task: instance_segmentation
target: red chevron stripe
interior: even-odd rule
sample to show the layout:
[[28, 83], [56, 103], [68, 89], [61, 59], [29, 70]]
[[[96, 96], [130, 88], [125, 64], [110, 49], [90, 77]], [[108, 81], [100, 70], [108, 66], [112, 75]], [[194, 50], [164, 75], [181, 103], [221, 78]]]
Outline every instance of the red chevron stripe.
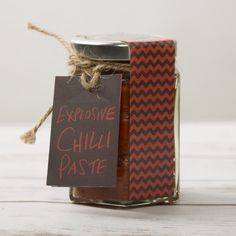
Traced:
[[[135, 126], [133, 124], [130, 128], [130, 131], [135, 131], [140, 132], [140, 135], [142, 131], [146, 131], [147, 129], [154, 130], [158, 127], [160, 130], [164, 130], [166, 128], [170, 129], [169, 130], [173, 129], [173, 121], [172, 123], [164, 122], [162, 126], [159, 122], [156, 122], [156, 124], [152, 124], [152, 123], [145, 124], [141, 123], [141, 120], [139, 124]], [[165, 130], [163, 133], [163, 134], [160, 133], [160, 135], [164, 135], [166, 131], [166, 135], [170, 134]], [[143, 121], [145, 121], [144, 119]], [[154, 119], [153, 121], [155, 121]], [[164, 124], [164, 128], [163, 126]], [[159, 133], [158, 131], [157, 133]], [[133, 136], [132, 138], [134, 138]]]
[[[161, 100], [162, 101], [167, 100], [172, 103], [173, 103], [173, 99], [175, 98], [175, 94], [174, 93], [170, 94], [166, 93], [162, 95], [161, 96], [156, 89], [156, 93], [155, 95], [148, 93], [146, 95], [142, 94], [138, 95], [138, 96], [134, 95], [133, 94], [133, 99], [135, 96], [135, 100], [137, 103], [141, 101], [144, 101], [145, 103], [149, 102], [149, 100], [153, 102], [157, 101], [157, 99]], [[155, 90], [150, 86], [151, 87], [146, 87], [146, 91], [142, 90], [145, 92], [149, 90], [155, 92]], [[142, 89], [140, 85], [139, 91], [138, 89], [133, 89], [132, 92], [134, 91], [136, 92], [137, 90], [137, 94], [139, 94], [141, 89]]]
[[147, 160], [145, 159], [152, 158], [152, 160], [162, 159], [168, 157], [168, 158], [172, 158], [173, 157], [175, 152], [174, 149], [171, 151], [166, 150], [163, 152], [158, 151], [160, 150], [156, 150], [152, 152], [153, 151], [148, 151], [147, 154], [142, 153], [136, 154], [137, 153], [132, 153], [132, 158], [129, 160], [134, 160], [138, 161], [142, 159]]
[[145, 84], [147, 85], [141, 84], [138, 86], [138, 90], [136, 87], [132, 88], [132, 91], [141, 92], [141, 91], [146, 93], [147, 91], [148, 93], [150, 89], [153, 93], [156, 92], [160, 92], [158, 91], [165, 92], [163, 91], [173, 92], [173, 90], [175, 87], [175, 85], [170, 85], [167, 83], [163, 84], [165, 85], [156, 84], [155, 87], [153, 85]]
[[[173, 146], [174, 144], [174, 140], [170, 141], [170, 142], [166, 140], [162, 142], [161, 142], [157, 139], [161, 139], [159, 137], [159, 135], [155, 134], [151, 134], [147, 136], [141, 133], [137, 138], [135, 134], [132, 134], [131, 139], [132, 141], [132, 139], [136, 141], [137, 142], [141, 143], [142, 142], [148, 142], [146, 141], [153, 142], [157, 142], [155, 143], [156, 147], [157, 145], [161, 147], [160, 148], [168, 147], [169, 148]], [[134, 145], [136, 145], [135, 143]]]
[[170, 189], [170, 190], [166, 188], [167, 189], [161, 189], [161, 190], [157, 188], [155, 191], [150, 190], [146, 191], [141, 190], [139, 193], [137, 193], [134, 191], [133, 190], [130, 194], [130, 199], [133, 200], [139, 200], [152, 198], [173, 196], [173, 195], [174, 190], [172, 189]]
[[150, 161], [146, 163], [139, 162], [138, 166], [135, 162], [132, 162], [130, 165], [130, 169], [133, 170], [138, 170], [142, 171], [142, 169], [145, 170], [148, 168], [152, 168], [153, 170], [158, 171], [156, 168], [159, 167], [163, 168], [164, 167], [169, 167], [169, 168], [173, 166], [173, 162], [172, 161], [168, 161], [168, 159], [164, 159], [162, 162], [158, 161], [154, 162], [154, 163]]
[[[130, 166], [130, 168], [134, 166], [136, 164], [142, 164], [147, 165], [148, 163], [155, 164], [155, 162], [162, 163], [164, 163], [165, 159], [170, 165], [174, 163], [175, 163], [172, 157], [172, 155], [157, 155], [156, 152], [152, 152], [150, 157], [150, 155], [141, 154], [143, 155], [137, 155], [139, 156], [135, 159], [132, 159]], [[158, 166], [157, 164], [156, 168]], [[138, 165], [137, 168], [139, 168]], [[155, 153], [155, 157], [154, 155]], [[168, 167], [170, 167], [169, 165]]]
[[[167, 53], [165, 52], [174, 53], [175, 49], [175, 48], [174, 44], [173, 46], [166, 45], [163, 47], [162, 47], [158, 45], [151, 45], [151, 44], [147, 47], [136, 47], [135, 50], [131, 50], [131, 55], [132, 56], [132, 51], [134, 54], [134, 52], [139, 55], [139, 54], [143, 52], [149, 56], [150, 52], [153, 53], [157, 53], [158, 51], [162, 53]], [[145, 57], [144, 60], [148, 60], [149, 57]], [[131, 60], [134, 58], [136, 57], [132, 57], [131, 58]]]
[[162, 55], [149, 55], [149, 56], [148, 60], [144, 60], [145, 56], [141, 55], [139, 56], [141, 57], [136, 58], [131, 61], [131, 65], [134, 67], [132, 69], [139, 67], [142, 65], [144, 66], [153, 65], [159, 65], [161, 69], [161, 67], [165, 66], [164, 63], [169, 66], [169, 64], [173, 63], [175, 60], [175, 55], [169, 55], [167, 53], [165, 57], [162, 57]]
[[165, 179], [162, 181], [150, 182], [152, 181], [145, 183], [145, 182], [141, 180], [139, 184], [138, 184], [134, 182], [132, 182], [130, 187], [131, 189], [135, 188], [133, 189], [138, 189], [142, 187], [146, 189], [150, 188], [148, 187], [156, 188], [156, 186], [160, 187], [162, 188], [165, 184], [166, 186], [166, 184], [170, 186], [171, 185], [174, 183], [173, 179], [171, 180]]
[[174, 154], [174, 149], [170, 151], [167, 150], [163, 151], [159, 151], [158, 149], [156, 150], [149, 150], [145, 152], [137, 153], [137, 154], [134, 152], [133, 151], [132, 156], [131, 160], [133, 160], [140, 161], [138, 160], [142, 159], [146, 160], [148, 158], [152, 158], [154, 161], [156, 157], [156, 160], [160, 159], [162, 160], [162, 159], [167, 157], [168, 158], [172, 158]]
[[[164, 111], [166, 107], [166, 109], [170, 110], [169, 111], [173, 110], [174, 106], [174, 102], [170, 105], [167, 103], [166, 103], [162, 105], [158, 104], [158, 103], [155, 105], [149, 104], [149, 106], [146, 106], [142, 104], [138, 106], [134, 105], [132, 106], [134, 107], [129, 109], [134, 111], [138, 112], [143, 111], [143, 112], [152, 110], [153, 111], [160, 113], [159, 112], [158, 110]], [[133, 113], [130, 114], [133, 115]], [[131, 100], [130, 102], [132, 102]], [[166, 114], [166, 111], [165, 112]]]
[[174, 114], [162, 113], [164, 114], [158, 113], [156, 112], [154, 116], [152, 113], [144, 114], [146, 115], [142, 114], [140, 114], [137, 118], [137, 116], [132, 114], [131, 116], [133, 121], [138, 122], [136, 123], [143, 121], [147, 120], [146, 121], [150, 119], [154, 121], [158, 119], [162, 121], [166, 120], [164, 119], [170, 120], [174, 118]]
[[[140, 141], [139, 145], [133, 144], [130, 145], [131, 148], [135, 148], [136, 151], [140, 151], [140, 149], [145, 150], [147, 150], [151, 148], [153, 150], [155, 150], [157, 148], [157, 144], [147, 143], [149, 144], [141, 143]], [[160, 144], [160, 143], [158, 143], [158, 145], [161, 149]], [[166, 148], [168, 148], [167, 144], [166, 146], [165, 144]]]
[[[130, 84], [134, 85], [132, 83], [132, 82], [136, 84], [142, 83], [147, 81], [151, 79], [154, 83], [157, 79], [160, 80], [162, 82], [166, 81], [166, 83], [169, 82], [173, 82], [174, 78], [174, 75], [171, 76], [166, 73], [162, 76], [162, 75], [158, 73], [155, 75], [155, 79], [154, 81], [153, 76], [152, 74], [148, 74], [145, 76], [141, 75], [139, 79], [134, 80], [130, 80]], [[132, 75], [133, 70], [131, 68], [130, 72]], [[134, 88], [133, 85], [130, 89]]]
[[135, 181], [139, 181], [142, 178], [146, 179], [146, 180], [150, 178], [154, 179], [155, 178], [158, 176], [162, 178], [164, 177], [162, 176], [170, 177], [172, 176], [174, 172], [174, 167], [172, 172], [170, 172], [170, 171], [166, 169], [161, 172], [160, 173], [160, 174], [156, 172], [152, 172], [150, 171], [146, 173], [142, 172], [141, 171], [138, 175], [133, 171], [130, 176], [131, 178], [137, 180]]
[[[170, 166], [169, 168], [165, 167], [161, 170], [159, 170], [156, 168], [149, 168], [145, 170], [141, 169], [143, 168], [137, 170], [133, 168], [132, 171], [132, 176], [129, 176], [133, 178], [132, 182], [136, 182], [137, 183], [143, 179], [144, 177], [142, 176], [145, 176], [145, 182], [149, 183], [147, 182], [151, 181], [150, 182], [162, 181], [164, 179], [174, 179], [173, 176], [175, 168], [175, 166]], [[151, 174], [147, 175], [146, 173], [150, 173], [155, 173], [151, 178]], [[141, 173], [138, 174], [136, 173], [137, 171]], [[148, 175], [149, 177], [149, 178], [147, 177]]]
[[150, 55], [149, 60], [145, 61], [145, 62], [143, 61], [143, 57], [142, 56], [138, 58], [134, 58], [131, 62], [131, 65], [133, 65], [133, 67], [137, 67], [139, 65], [144, 63], [146, 66], [149, 62], [150, 63], [155, 64], [159, 62], [163, 63], [168, 62], [170, 64], [171, 62], [172, 64], [175, 59], [175, 55], [171, 56], [163, 57], [160, 55], [154, 56]]
[[[165, 85], [156, 85], [156, 87], [155, 88], [152, 84], [142, 85], [144, 84], [137, 85], [137, 87], [130, 89], [130, 91], [131, 99], [134, 100], [140, 99], [140, 96], [150, 97], [155, 99], [156, 97], [156, 101], [160, 100], [162, 101], [167, 99], [171, 101], [175, 98], [175, 87], [173, 86], [171, 86], [166, 83]], [[173, 91], [174, 89], [174, 93]], [[160, 88], [161, 87], [163, 88]], [[143, 97], [142, 98], [143, 100]]]
[[134, 70], [137, 74], [141, 72], [147, 73], [150, 72], [156, 73], [154, 72], [159, 71], [164, 72], [165, 70], [172, 71], [173, 69], [173, 67], [168, 65], [168, 64], [163, 65], [165, 66], [160, 66], [159, 64], [155, 65], [154, 66], [150, 64], [150, 65], [147, 66], [141, 65], [137, 67], [135, 65], [132, 70], [133, 72]]
[[[152, 134], [148, 134], [148, 135], [141, 133], [138, 135], [142, 137], [135, 137], [136, 135], [132, 133], [130, 139], [131, 140], [130, 145], [135, 148], [135, 145], [138, 145], [136, 144], [137, 143], [141, 144], [144, 143], [145, 146], [145, 143], [150, 142], [150, 143], [155, 142], [156, 148], [157, 146], [163, 149], [164, 147], [169, 148], [170, 148], [174, 145], [174, 141], [169, 141], [165, 139], [174, 139], [173, 134], [169, 133], [171, 134], [166, 135], [162, 135], [157, 132], [158, 133]], [[134, 140], [135, 141], [137, 142], [135, 143]], [[149, 148], [151, 147], [149, 146], [148, 146]]]

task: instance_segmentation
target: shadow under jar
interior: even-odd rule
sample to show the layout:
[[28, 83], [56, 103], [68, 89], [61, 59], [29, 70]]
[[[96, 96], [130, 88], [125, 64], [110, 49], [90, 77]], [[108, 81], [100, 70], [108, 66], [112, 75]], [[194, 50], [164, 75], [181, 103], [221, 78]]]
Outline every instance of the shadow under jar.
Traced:
[[[166, 184], [165, 181], [172, 181], [171, 187], [173, 190], [171, 194], [162, 195], [153, 197], [149, 195], [138, 200], [134, 200], [130, 198], [130, 131], [129, 127], [130, 125], [130, 72], [109, 71], [105, 74], [122, 73], [121, 101], [120, 112], [119, 139], [117, 173], [117, 183], [115, 187], [70, 187], [70, 198], [74, 203], [89, 204], [124, 207], [138, 206], [162, 203], [172, 203], [179, 198], [179, 95], [180, 85], [179, 74], [175, 73], [174, 119], [173, 117], [174, 125], [173, 129], [174, 135], [173, 139], [174, 151], [172, 159], [174, 164], [171, 174], [167, 180], [160, 178], [161, 184]], [[107, 35], [104, 40], [103, 36], [96, 36], [89, 38], [80, 37], [72, 42], [74, 46], [79, 52], [83, 52], [85, 55], [94, 60], [111, 61], [125, 63], [130, 63], [130, 55], [128, 43], [125, 43], [122, 38], [128, 36]], [[121, 38], [120, 40], [114, 40], [114, 38]], [[133, 36], [129, 36], [133, 41]], [[149, 40], [149, 36], [144, 38]], [[155, 188], [153, 184], [151, 188]], [[140, 180], [145, 182], [145, 179]]]

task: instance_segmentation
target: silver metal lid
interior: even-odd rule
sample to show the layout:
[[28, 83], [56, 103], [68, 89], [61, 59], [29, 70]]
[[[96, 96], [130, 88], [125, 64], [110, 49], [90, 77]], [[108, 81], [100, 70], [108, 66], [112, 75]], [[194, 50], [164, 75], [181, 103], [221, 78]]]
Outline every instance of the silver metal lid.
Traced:
[[149, 35], [115, 34], [111, 34], [109, 35], [99, 35], [83, 36], [79, 36], [71, 41], [74, 46], [79, 52], [83, 52], [85, 56], [95, 60], [112, 61], [129, 61], [130, 59], [128, 41], [156, 41], [161, 40], [164, 38], [159, 36], [153, 35]]

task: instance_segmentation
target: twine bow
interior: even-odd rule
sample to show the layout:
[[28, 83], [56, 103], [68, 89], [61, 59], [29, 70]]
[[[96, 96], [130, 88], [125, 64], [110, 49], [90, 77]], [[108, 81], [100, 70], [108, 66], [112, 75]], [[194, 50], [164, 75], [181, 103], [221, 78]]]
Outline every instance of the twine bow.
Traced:
[[[91, 91], [97, 87], [101, 77], [101, 72], [112, 71], [116, 71], [129, 72], [130, 68], [130, 64], [112, 62], [100, 61], [93, 60], [85, 56], [83, 52], [79, 52], [75, 49], [73, 45], [65, 40], [57, 34], [48, 31], [42, 28], [31, 23], [28, 23], [28, 29], [32, 30], [37, 31], [46, 35], [54, 38], [58, 41], [65, 47], [69, 54], [68, 64], [71, 68], [70, 74], [72, 79], [75, 76], [79, 76], [81, 84], [86, 90]], [[38, 130], [53, 110], [52, 105], [48, 110], [40, 119], [36, 125], [31, 129], [25, 133], [20, 136], [21, 140], [25, 143], [34, 144], [36, 140], [36, 134]]]

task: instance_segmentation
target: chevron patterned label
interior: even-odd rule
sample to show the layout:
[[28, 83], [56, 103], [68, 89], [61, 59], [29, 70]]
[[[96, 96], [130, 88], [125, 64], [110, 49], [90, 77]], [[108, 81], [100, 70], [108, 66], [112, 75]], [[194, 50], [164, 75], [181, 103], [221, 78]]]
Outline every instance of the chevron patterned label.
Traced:
[[174, 115], [175, 93], [175, 44], [173, 40], [163, 40], [152, 42], [129, 42], [131, 63], [130, 78], [130, 137], [129, 141], [130, 145], [130, 176], [129, 199], [135, 201], [155, 198], [160, 197], [168, 197], [173, 196], [175, 187], [175, 157], [174, 134]]

